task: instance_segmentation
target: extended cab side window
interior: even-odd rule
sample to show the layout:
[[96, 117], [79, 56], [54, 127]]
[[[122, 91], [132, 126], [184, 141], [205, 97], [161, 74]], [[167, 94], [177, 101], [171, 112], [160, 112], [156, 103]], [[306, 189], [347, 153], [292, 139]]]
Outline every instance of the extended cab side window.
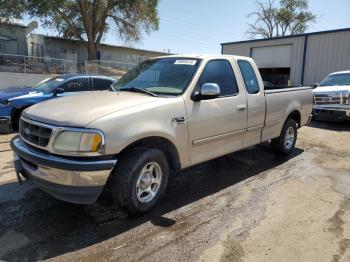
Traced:
[[113, 83], [113, 81], [108, 79], [96, 78], [92, 78], [93, 85], [93, 89], [96, 90], [107, 90]]
[[68, 81], [61, 87], [63, 88], [65, 92], [72, 92], [85, 91], [89, 91], [89, 84], [88, 77], [83, 77], [85, 78], [76, 78]]
[[197, 87], [198, 88], [206, 83], [215, 83], [219, 85], [220, 89], [220, 97], [231, 96], [237, 95], [238, 91], [237, 82], [230, 63], [226, 60], [213, 60], [208, 62], [198, 82]]
[[238, 60], [238, 64], [241, 71], [246, 88], [249, 94], [255, 94], [259, 92], [259, 85], [257, 80], [256, 75], [253, 68], [249, 62], [244, 60]]

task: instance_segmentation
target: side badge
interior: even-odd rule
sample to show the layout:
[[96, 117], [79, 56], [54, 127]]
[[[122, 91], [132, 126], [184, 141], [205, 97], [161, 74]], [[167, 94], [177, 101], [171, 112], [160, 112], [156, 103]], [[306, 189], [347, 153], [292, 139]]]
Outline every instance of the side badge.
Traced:
[[185, 123], [186, 120], [185, 117], [181, 116], [182, 117], [174, 117], [172, 120], [172, 121], [178, 123], [176, 124], [181, 124]]

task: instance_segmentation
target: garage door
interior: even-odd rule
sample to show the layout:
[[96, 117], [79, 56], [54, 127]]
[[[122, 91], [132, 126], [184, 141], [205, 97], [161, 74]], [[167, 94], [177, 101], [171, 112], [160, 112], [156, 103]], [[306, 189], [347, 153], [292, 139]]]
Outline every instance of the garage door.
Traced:
[[256, 62], [258, 67], [261, 68], [290, 68], [291, 66], [292, 49], [292, 45], [282, 45], [280, 46], [260, 47], [252, 49], [252, 57]]

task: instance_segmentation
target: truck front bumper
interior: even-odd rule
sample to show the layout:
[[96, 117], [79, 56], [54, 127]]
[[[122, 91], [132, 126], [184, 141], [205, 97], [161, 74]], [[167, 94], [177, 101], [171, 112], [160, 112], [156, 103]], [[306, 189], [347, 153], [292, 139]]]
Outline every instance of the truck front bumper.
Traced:
[[350, 120], [350, 106], [346, 107], [334, 107], [314, 106], [312, 112], [313, 116], [321, 120]]
[[20, 138], [17, 137], [11, 140], [11, 146], [14, 153], [14, 158], [15, 166], [19, 181], [22, 181], [19, 173], [24, 177], [32, 182], [42, 189], [58, 199], [68, 202], [80, 204], [91, 204], [95, 202], [100, 194], [107, 180], [117, 161], [114, 159], [96, 159], [92, 160], [82, 159], [69, 159], [52, 155], [42, 151], [38, 151], [24, 143]]

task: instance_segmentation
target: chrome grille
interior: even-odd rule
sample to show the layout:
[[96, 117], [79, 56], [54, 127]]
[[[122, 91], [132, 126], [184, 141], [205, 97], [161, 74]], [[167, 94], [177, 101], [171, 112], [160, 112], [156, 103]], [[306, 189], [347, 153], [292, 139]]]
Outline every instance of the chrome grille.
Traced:
[[40, 124], [40, 123], [35, 122], [22, 118], [21, 117], [20, 124], [20, 135], [24, 140], [25, 141], [33, 145], [36, 145], [40, 147], [46, 147], [48, 144], [52, 133], [52, 129]]
[[342, 96], [339, 94], [335, 95], [327, 94], [315, 94], [314, 101], [316, 105], [323, 105], [338, 104], [342, 104]]

